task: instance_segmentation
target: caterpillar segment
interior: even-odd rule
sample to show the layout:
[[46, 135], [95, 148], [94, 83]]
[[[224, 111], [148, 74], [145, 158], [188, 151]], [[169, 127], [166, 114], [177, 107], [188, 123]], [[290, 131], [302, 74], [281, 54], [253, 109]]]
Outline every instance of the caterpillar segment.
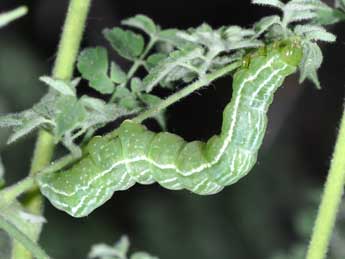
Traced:
[[76, 217], [86, 216], [111, 198], [114, 192], [126, 190], [136, 183], [143, 184], [151, 184], [156, 182], [165, 188], [172, 190], [186, 189], [200, 195], [208, 195], [218, 193], [226, 186], [233, 184], [246, 175], [253, 167], [257, 158], [257, 153], [262, 143], [267, 123], [266, 113], [273, 99], [274, 94], [287, 76], [295, 72], [303, 54], [302, 49], [297, 39], [282, 41], [266, 46], [265, 51], [259, 50], [246, 57], [245, 65], [238, 69], [234, 74], [232, 99], [226, 106], [223, 113], [223, 120], [220, 134], [212, 137], [206, 142], [197, 141], [187, 142], [179, 136], [166, 132], [155, 133], [148, 130], [142, 125], [133, 122], [129, 120], [124, 121], [111, 137], [96, 137], [92, 139], [86, 148], [86, 155], [69, 169], [59, 172], [39, 175], [36, 180], [42, 192], [54, 206]]

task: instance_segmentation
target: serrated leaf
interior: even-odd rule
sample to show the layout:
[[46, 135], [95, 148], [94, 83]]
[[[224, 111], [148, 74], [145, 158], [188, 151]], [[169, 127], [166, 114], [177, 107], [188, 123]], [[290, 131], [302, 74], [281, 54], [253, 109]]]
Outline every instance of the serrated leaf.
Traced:
[[332, 9], [331, 8], [327, 9], [319, 10], [317, 13], [317, 17], [313, 20], [317, 23], [323, 25], [328, 25], [337, 23], [345, 20], [345, 13], [342, 11], [336, 9]]
[[151, 255], [145, 252], [137, 252], [133, 254], [130, 258], [131, 259], [158, 259], [160, 258]]
[[27, 111], [29, 112], [22, 113], [24, 114], [22, 118], [21, 125], [13, 128], [13, 134], [11, 134], [6, 144], [10, 144], [25, 136], [34, 130], [41, 125], [46, 123], [49, 121], [48, 120], [36, 113], [31, 111]]
[[122, 70], [120, 66], [114, 62], [112, 62], [111, 65], [111, 73], [110, 77], [112, 81], [118, 84], [126, 83], [127, 77], [126, 73]]
[[[142, 94], [141, 96], [140, 94], [140, 99], [149, 107], [154, 107], [160, 103], [161, 101], [162, 103], [162, 99], [157, 96], [150, 94]], [[153, 117], [158, 123], [162, 129], [162, 130], [166, 130], [165, 109]]]
[[223, 27], [219, 29], [227, 40], [232, 41], [238, 41], [245, 37], [252, 36], [255, 34], [255, 31], [251, 29], [246, 29], [242, 28], [239, 26], [230, 26], [223, 28]]
[[269, 6], [278, 8], [282, 10], [284, 7], [284, 3], [280, 1], [276, 0], [252, 0], [253, 5], [254, 4], [263, 5], [267, 5]]
[[57, 109], [55, 122], [56, 124], [56, 130], [55, 134], [58, 138], [62, 137], [65, 133], [79, 127], [82, 121], [86, 119], [86, 111], [82, 104], [75, 98], [70, 96], [62, 96], [57, 100], [56, 109]]
[[9, 114], [1, 116], [0, 117], [0, 128], [3, 127], [9, 127], [18, 126], [22, 124], [20, 117], [20, 114], [14, 113], [13, 114]]
[[167, 57], [167, 55], [163, 53], [155, 53], [151, 55], [147, 58], [146, 63], [146, 67], [149, 71], [153, 68], [159, 64], [159, 62], [160, 62]]
[[257, 48], [261, 46], [263, 46], [263, 42], [259, 40], [253, 39], [249, 39], [247, 40], [243, 40], [236, 42], [226, 42], [225, 45], [225, 50], [228, 51], [240, 49], [251, 48]]
[[178, 33], [181, 32], [180, 30], [176, 29], [166, 29], [158, 32], [157, 36], [157, 40], [162, 42], [167, 43], [175, 47], [181, 48], [182, 47], [187, 43], [185, 40], [178, 36]]
[[0, 28], [21, 17], [27, 14], [28, 10], [26, 6], [22, 6], [10, 11], [9, 11], [5, 13], [0, 14]]
[[344, 12], [345, 8], [345, 0], [335, 0], [335, 7], [338, 8], [342, 9]]
[[121, 23], [125, 25], [137, 28], [142, 30], [151, 36], [155, 35], [157, 31], [157, 28], [153, 20], [146, 16], [146, 15], [139, 14], [135, 16], [122, 21]]
[[42, 76], [38, 79], [57, 91], [63, 95], [66, 95], [75, 96], [75, 89], [74, 89], [72, 84], [63, 80], [54, 79], [54, 78], [47, 76]]
[[116, 103], [121, 107], [130, 110], [130, 111], [138, 108], [139, 106], [139, 104], [135, 95], [126, 88], [124, 87], [117, 87], [115, 90], [114, 97], [115, 103]]
[[254, 25], [254, 30], [256, 31], [256, 35], [259, 36], [263, 33], [267, 31], [272, 25], [276, 24], [280, 24], [281, 20], [281, 18], [277, 15], [271, 15], [273, 16], [268, 16], [263, 18], [256, 23]]
[[128, 115], [134, 112], [133, 110], [129, 111], [128, 109], [125, 109], [116, 104], [111, 103], [107, 103], [102, 100], [95, 98], [86, 96], [82, 96], [80, 101], [87, 111], [87, 119], [82, 122], [81, 127], [83, 129], [88, 129], [92, 127], [96, 129], [105, 125], [104, 124], [115, 120], [122, 116]]
[[133, 78], [132, 79], [130, 84], [130, 88], [132, 92], [137, 94], [143, 91], [144, 87], [143, 86], [142, 80], [141, 82], [140, 78], [135, 77]]
[[115, 28], [111, 29], [106, 29], [102, 32], [111, 45], [117, 52], [121, 56], [130, 60], [133, 60], [143, 53], [144, 45], [144, 40], [142, 36], [133, 32], [128, 30], [124, 30], [120, 28]]
[[289, 15], [288, 23], [296, 22], [300, 21], [309, 20], [313, 19], [317, 17], [317, 14], [315, 12], [307, 10], [300, 10], [302, 11], [297, 11], [291, 12], [290, 17]]
[[150, 72], [144, 79], [143, 81], [146, 92], [151, 92], [154, 87], [166, 76], [176, 67], [182, 64], [187, 63], [192, 60], [199, 57], [203, 55], [202, 49], [198, 48], [190, 48], [186, 49], [172, 52], [167, 58], [163, 60], [154, 68]]
[[85, 95], [80, 98], [80, 101], [85, 108], [97, 111], [99, 112], [103, 112], [106, 105], [106, 103], [102, 100], [100, 99], [87, 96], [86, 97]]
[[93, 245], [90, 252], [88, 256], [88, 258], [92, 259], [96, 258], [103, 259], [113, 258], [118, 259], [127, 259], [127, 255], [129, 248], [129, 241], [127, 237], [126, 236], [122, 236], [121, 238], [114, 246], [110, 246], [106, 244], [99, 244]]
[[108, 66], [109, 68], [107, 50], [102, 47], [98, 47], [94, 48], [87, 48], [82, 51], [79, 56], [77, 64], [78, 69], [84, 78], [90, 82], [90, 86], [96, 90], [103, 94], [109, 94], [113, 92], [114, 88], [114, 84], [108, 76]]
[[336, 39], [335, 35], [326, 31], [323, 27], [315, 25], [311, 25], [305, 24], [307, 25], [297, 25], [295, 28], [295, 33], [299, 35], [303, 35], [305, 39], [310, 40], [308, 41], [315, 40], [319, 40], [329, 42], [334, 42]]
[[300, 80], [299, 78], [300, 84], [301, 83], [307, 78], [311, 80], [315, 84], [317, 88], [320, 88], [320, 85], [317, 74], [317, 71], [321, 65], [323, 58], [321, 50], [317, 44], [312, 42], [308, 42], [304, 44], [303, 49], [303, 53], [304, 53], [302, 61], [300, 65]]

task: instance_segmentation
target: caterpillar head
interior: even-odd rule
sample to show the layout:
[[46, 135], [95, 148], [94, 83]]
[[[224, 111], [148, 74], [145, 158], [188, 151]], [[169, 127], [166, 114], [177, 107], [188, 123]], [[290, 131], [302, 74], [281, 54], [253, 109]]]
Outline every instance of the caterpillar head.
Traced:
[[294, 38], [292, 39], [286, 40], [279, 42], [279, 49], [281, 54], [281, 58], [287, 63], [293, 66], [298, 66], [300, 63], [303, 57], [303, 50], [300, 39], [298, 38]]

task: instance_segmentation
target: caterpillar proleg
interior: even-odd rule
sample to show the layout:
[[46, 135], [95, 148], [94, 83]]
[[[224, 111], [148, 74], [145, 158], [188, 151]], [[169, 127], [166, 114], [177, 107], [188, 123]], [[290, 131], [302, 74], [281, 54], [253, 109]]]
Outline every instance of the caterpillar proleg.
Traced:
[[167, 132], [154, 133], [148, 130], [143, 126], [128, 120], [124, 121], [111, 137], [96, 137], [87, 145], [84, 157], [70, 168], [64, 171], [38, 175], [37, 181], [42, 192], [54, 206], [66, 212], [75, 217], [84, 217], [111, 198], [114, 192], [128, 189], [136, 183], [149, 184], [156, 182], [167, 189], [175, 190], [186, 189], [194, 193], [202, 195], [208, 195], [220, 192], [223, 188], [236, 182], [247, 174], [255, 164], [258, 151], [262, 143], [267, 123], [266, 113], [273, 99], [274, 94], [287, 76], [295, 72], [303, 56], [301, 44], [297, 39], [281, 41], [268, 45], [262, 50], [258, 50], [247, 56], [246, 64], [235, 72], [233, 79], [233, 92], [231, 101], [226, 106], [223, 113], [223, 120], [220, 134], [212, 137], [206, 142], [197, 141], [187, 142], [178, 136]]

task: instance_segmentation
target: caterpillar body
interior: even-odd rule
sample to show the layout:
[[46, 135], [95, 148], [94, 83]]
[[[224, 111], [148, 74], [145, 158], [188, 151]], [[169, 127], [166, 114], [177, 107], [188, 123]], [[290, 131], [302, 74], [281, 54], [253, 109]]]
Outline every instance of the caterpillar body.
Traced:
[[202, 195], [214, 194], [220, 191], [226, 186], [233, 184], [248, 173], [256, 162], [257, 153], [261, 145], [266, 128], [267, 120], [266, 113], [272, 101], [275, 91], [280, 87], [287, 76], [295, 72], [303, 54], [299, 41], [295, 39], [276, 42], [254, 52], [245, 59], [245, 64], [235, 72], [233, 80], [233, 92], [231, 101], [224, 109], [222, 126], [220, 134], [212, 137], [206, 142], [197, 141], [187, 142], [178, 136], [167, 132], [154, 133], [148, 130], [143, 126], [128, 120], [124, 121], [117, 130], [108, 137], [94, 137], [86, 147], [86, 155], [77, 163], [65, 171], [38, 175], [37, 181], [42, 193], [48, 198], [53, 205], [75, 217], [81, 217], [86, 216], [109, 199], [115, 191], [126, 190], [136, 183], [149, 184], [156, 182], [168, 189], [174, 190], [187, 189], [194, 193]]

